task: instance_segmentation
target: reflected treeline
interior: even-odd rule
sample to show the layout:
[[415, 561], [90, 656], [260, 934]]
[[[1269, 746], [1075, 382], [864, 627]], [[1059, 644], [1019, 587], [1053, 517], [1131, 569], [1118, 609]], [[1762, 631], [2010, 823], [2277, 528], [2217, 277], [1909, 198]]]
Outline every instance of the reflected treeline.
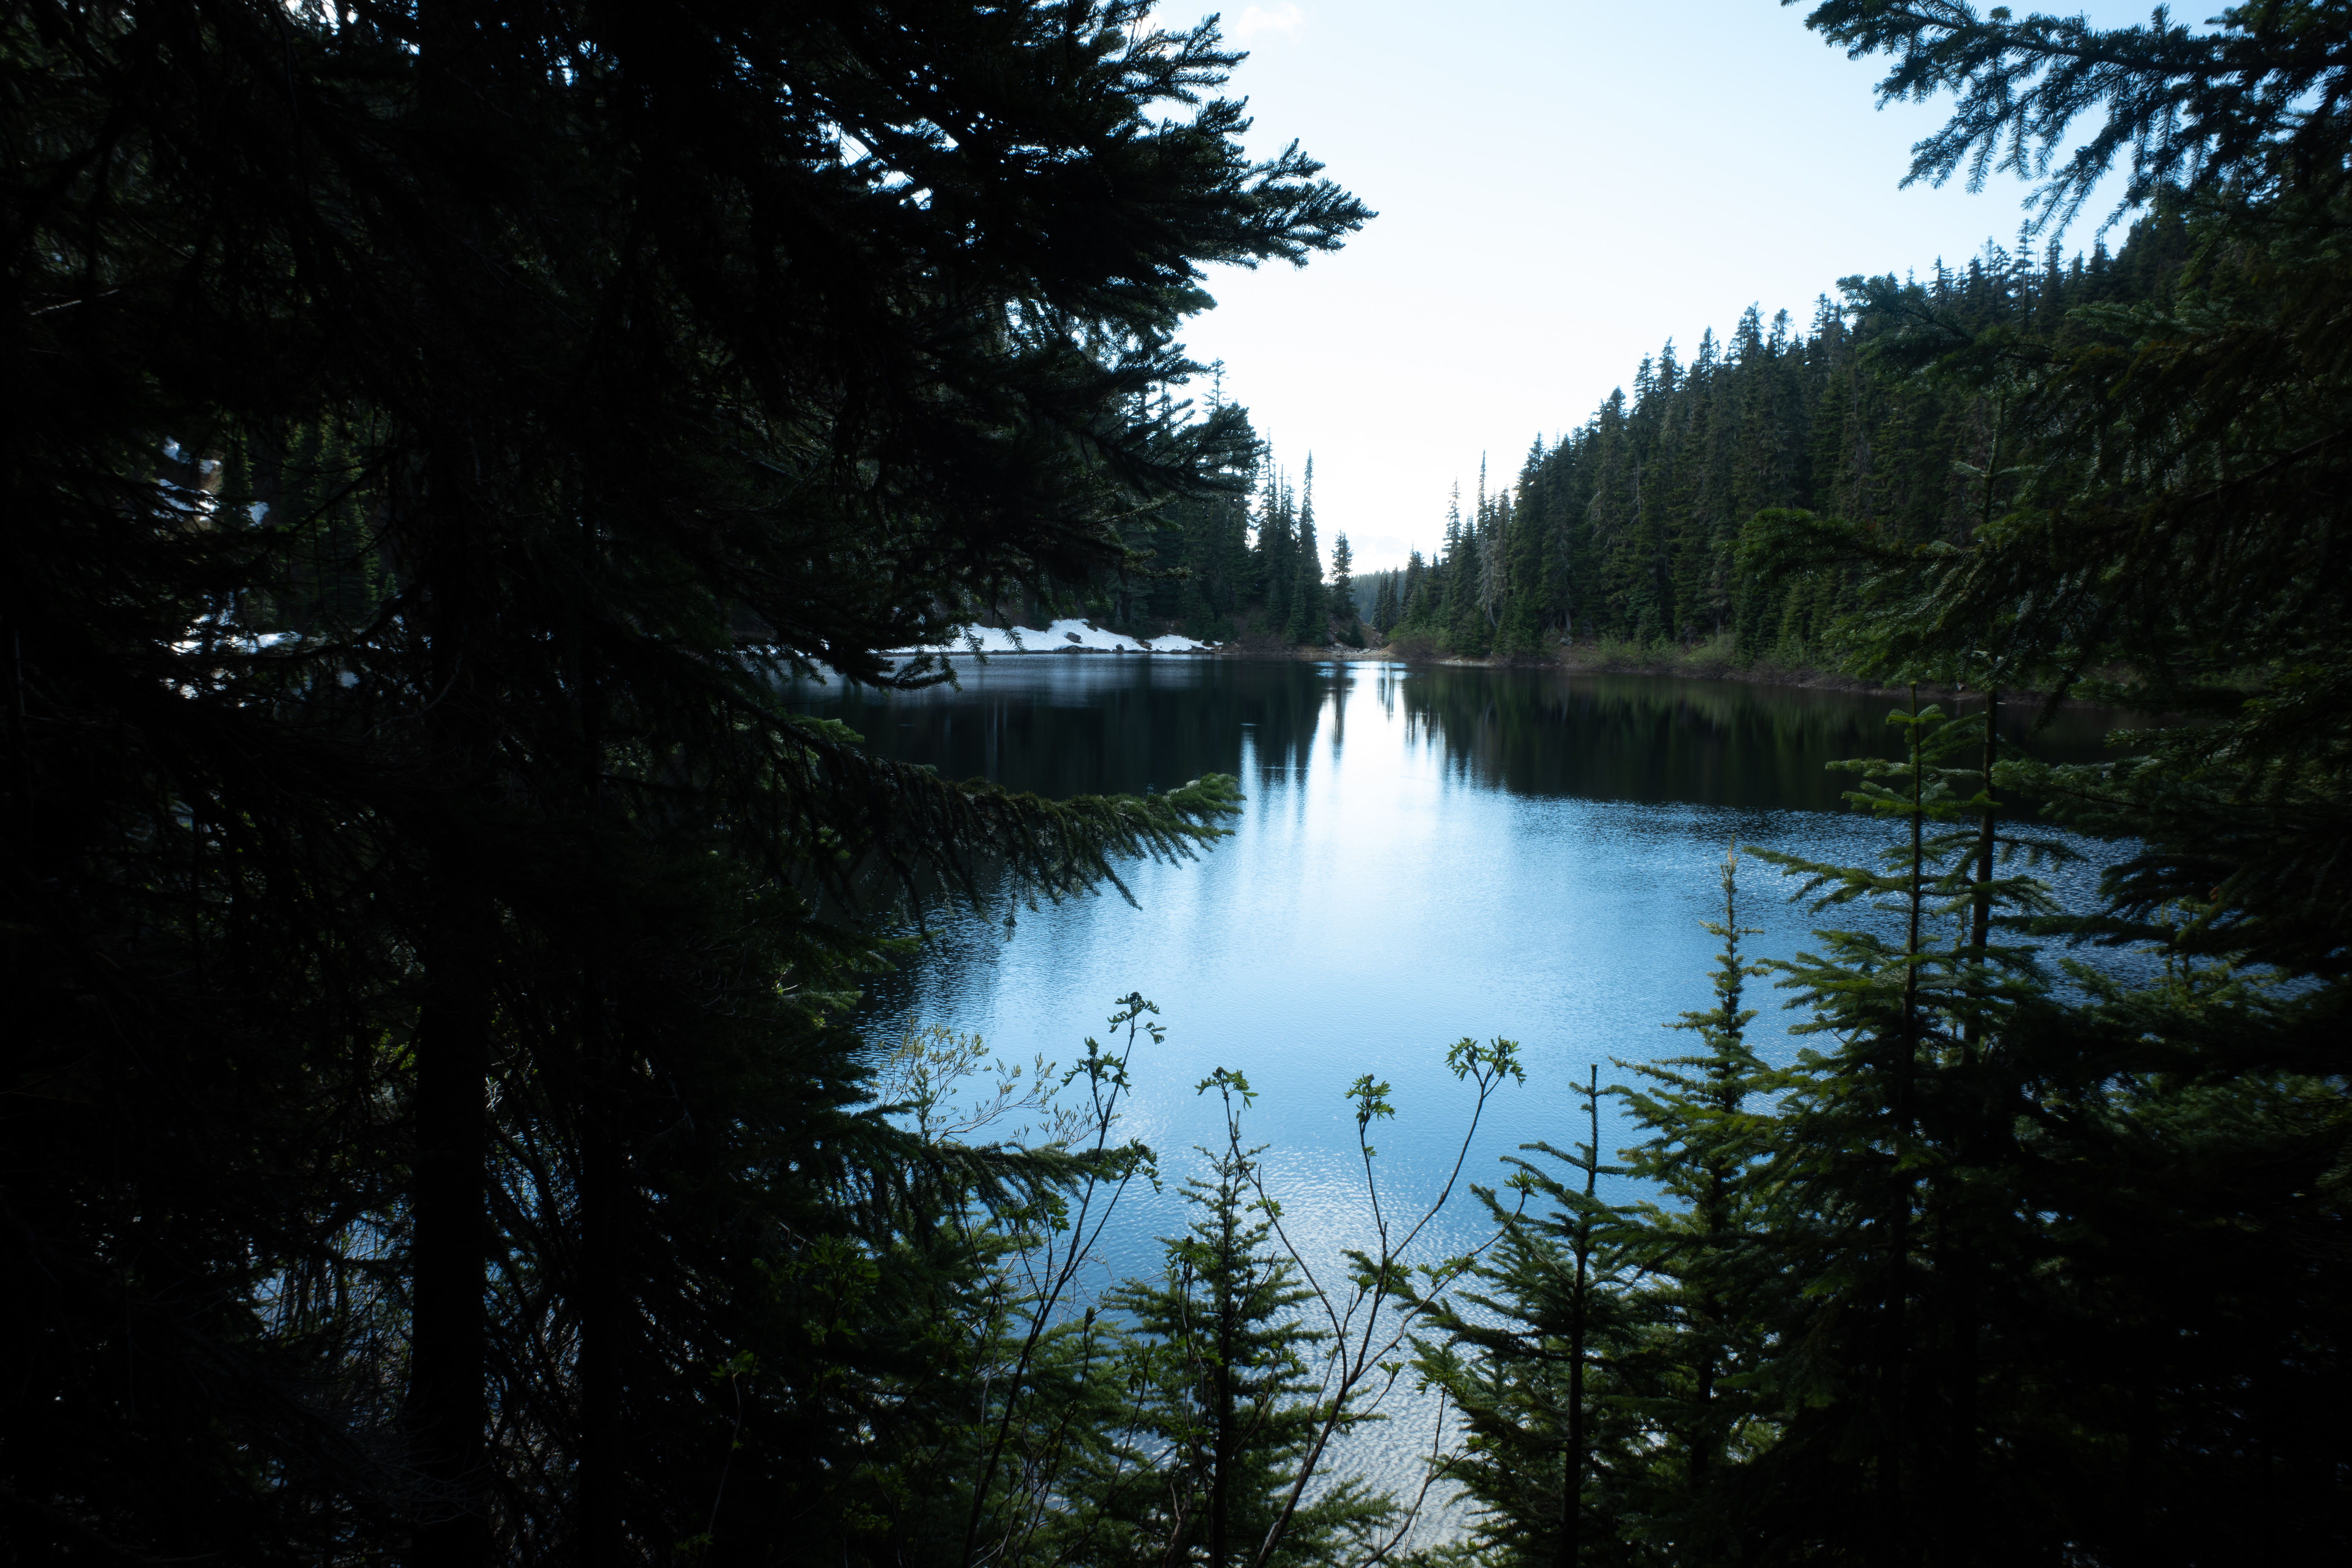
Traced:
[[1326, 666], [1277, 662], [1048, 655], [1001, 658], [983, 666], [959, 660], [960, 687], [902, 693], [844, 683], [806, 689], [808, 709], [847, 723], [882, 754], [932, 765], [949, 778], [974, 777], [1052, 797], [1171, 788], [1209, 773], [1242, 773], [1246, 752], [1257, 771], [1285, 773], [1299, 768], [1330, 710], [1334, 687], [1349, 678]]
[[[850, 724], [880, 753], [932, 765], [951, 778], [977, 777], [1055, 797], [1172, 787], [1208, 773], [1244, 773], [1244, 788], [1300, 770], [1319, 735], [1344, 745], [1345, 691], [1365, 689], [1464, 779], [1516, 795], [1780, 809], [1838, 810], [1851, 778], [1826, 769], [1837, 759], [1896, 752], [1888, 697], [1719, 681], [1468, 667], [1404, 667], [1070, 655], [960, 663], [961, 686], [906, 693], [840, 684], [805, 689], [808, 708]], [[2020, 703], [2004, 710], [2008, 742], [2054, 763], [2098, 756], [2114, 715], [2070, 710], [2037, 731], [2038, 710]]]
[[[1844, 758], [1898, 754], [1899, 745], [1885, 716], [1897, 702], [1885, 697], [1719, 681], [1441, 666], [1381, 671], [1382, 704], [1400, 710], [1411, 733], [1441, 749], [1448, 768], [1478, 784], [1516, 794], [1646, 802], [1684, 802], [1760, 809], [1839, 810], [1852, 776], [1827, 771], [1829, 763]], [[2101, 754], [2112, 716], [2069, 710], [2036, 731], [2037, 710], [2020, 706], [2004, 711], [2006, 742], [2050, 761], [2076, 761]], [[1949, 694], [1922, 692], [1922, 699], [1954, 707]], [[1961, 700], [1971, 711], [1981, 700], [1970, 693]]]
[[[1240, 775], [1244, 793], [1261, 794], [1265, 779], [1298, 772], [1328, 714], [1338, 723], [1332, 695], [1347, 675], [1309, 664], [1086, 655], [1045, 655], [957, 661], [960, 686], [904, 692], [840, 682], [802, 688], [806, 710], [846, 723], [883, 755], [935, 767], [950, 779], [978, 778], [1053, 798], [1171, 788], [1212, 772]], [[925, 987], [989, 965], [1003, 938], [990, 921], [935, 923], [922, 963], [865, 982], [867, 1016], [901, 1016], [914, 1008]], [[1002, 875], [984, 864], [975, 868], [977, 885], [1003, 913]]]

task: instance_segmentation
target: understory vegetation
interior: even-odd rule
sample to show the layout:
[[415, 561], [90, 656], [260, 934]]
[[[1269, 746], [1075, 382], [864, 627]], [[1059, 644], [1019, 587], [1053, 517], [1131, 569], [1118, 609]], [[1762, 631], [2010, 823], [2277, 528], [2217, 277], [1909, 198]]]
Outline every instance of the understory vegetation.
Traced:
[[[1802, 333], [1760, 321], [1675, 358], [1458, 517], [1444, 552], [1356, 597], [1342, 540], [1323, 572], [1309, 466], [1292, 483], [1176, 339], [1213, 264], [1305, 263], [1373, 216], [1299, 150], [1250, 162], [1216, 25], [1164, 31], [1141, 0], [1055, 3], [82, 5], [29, 0], [0, 19], [9, 302], [0, 563], [8, 1045], [0, 1080], [0, 1561], [10, 1563], [1113, 1564], [2222, 1564], [2340, 1561], [2352, 1547], [2346, 1001], [2352, 989], [2352, 4], [2249, 4], [2205, 30], [1832, 0], [1807, 19], [1832, 45], [1892, 58], [1885, 95], [1953, 94], [1917, 174], [2015, 173], [2063, 219], [2120, 163], [2138, 227], [2114, 258], [2000, 256], [1924, 280], [1858, 279]], [[1163, 1158], [1125, 1134], [1132, 1054], [1157, 1043], [1157, 1009], [1130, 994], [1070, 1064], [1000, 1065], [952, 1028], [867, 1039], [860, 987], [914, 956], [927, 913], [1124, 891], [1123, 867], [1208, 851], [1240, 805], [1227, 776], [1142, 795], [1045, 800], [883, 760], [785, 695], [819, 667], [882, 687], [938, 681], [950, 627], [1074, 605], [1116, 622], [1303, 643], [1403, 634], [1460, 654], [1537, 649], [1569, 635], [1814, 660], [1897, 688], [1900, 755], [1849, 764], [1887, 847], [1871, 866], [1727, 856], [1712, 992], [1678, 1057], [1591, 1068], [1555, 1139], [1397, 1211], [1372, 1141], [1399, 1108], [1369, 1075], [1342, 1089], [1376, 1225], [1337, 1265], [1293, 1244], [1237, 1069], [1207, 1077], [1224, 1137], [1177, 1172], [1191, 1221], [1143, 1278], [1100, 1281], [1100, 1241]], [[2052, 768], [2001, 750], [2000, 709], [2021, 689], [2178, 717], [2103, 763]], [[1444, 1402], [1427, 1494], [1388, 1495], [1349, 1472], [1349, 1440], [1413, 1388]], [[1795, 878], [1825, 921], [1810, 952], [1765, 966], [1740, 948], [1759, 859]], [[2067, 851], [2003, 804], [2025, 798], [2069, 829], [2127, 841], [2092, 908], [2059, 908], [2037, 873]], [[1513, 1043], [1456, 1043], [1466, 1149], [1493, 1095], [1524, 1091]], [[1432, 1220], [1466, 1186], [1491, 1223], [1483, 1247], [1440, 1256]], [[1809, 1048], [1767, 1064], [1749, 1033], [1769, 979]], [[1467, 1499], [1454, 1539], [1420, 1529], [1431, 1495]], [[1598, 1148], [1612, 1094], [1637, 1138]]]

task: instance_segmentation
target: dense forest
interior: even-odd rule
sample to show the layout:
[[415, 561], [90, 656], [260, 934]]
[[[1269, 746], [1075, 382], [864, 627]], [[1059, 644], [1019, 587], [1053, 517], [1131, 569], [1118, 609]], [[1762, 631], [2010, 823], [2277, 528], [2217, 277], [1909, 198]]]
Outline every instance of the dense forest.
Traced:
[[[1849, 578], [1832, 571], [1790, 582], [1770, 578], [1738, 554], [1742, 525], [1766, 509], [1807, 509], [1873, 524], [1904, 542], [1964, 540], [1977, 520], [1995, 426], [1994, 399], [1982, 389], [1947, 379], [1891, 376], [1873, 351], [1924, 314], [1965, 334], [2013, 333], [2060, 351], [2077, 340], [2073, 313], [2087, 306], [2160, 301], [2185, 250], [2178, 216], [2146, 221], [2115, 258], [2101, 247], [2063, 265], [2054, 241], [2041, 257], [1991, 247], [1957, 272], [1939, 264], [1923, 279], [1846, 279], [1841, 304], [1823, 298], [1801, 333], [1783, 311], [1766, 324], [1752, 307], [1723, 343], [1706, 332], [1685, 364], [1670, 341], [1589, 419], [1549, 450], [1535, 446], [1512, 487], [1489, 493], [1483, 476], [1471, 510], [1448, 515], [1442, 552], [1402, 570], [1393, 605], [1374, 608], [1375, 626], [1459, 654], [1531, 653], [1565, 638], [1611, 639], [1642, 647], [1726, 640], [1736, 661], [1824, 659], [1823, 633], [1853, 603]], [[2031, 452], [2011, 449], [2011, 466], [2032, 462]]]
[[[1325, 573], [1310, 461], [1289, 474], [1177, 340], [1212, 264], [1306, 263], [1372, 217], [1299, 149], [1252, 163], [1216, 25], [1160, 31], [1140, 0], [1055, 4], [77, 4], [31, 0], [0, 21], [0, 146], [6, 147], [5, 972], [11, 1016], [0, 1085], [0, 1563], [1328, 1564], [1402, 1560], [1419, 1505], [1348, 1475], [1345, 1440], [1403, 1380], [1442, 1394], [1459, 1419], [1430, 1472], [1472, 1511], [1423, 1561], [1517, 1564], [2223, 1564], [2340, 1560], [2352, 1546], [2346, 996], [2352, 984], [2352, 560], [2339, 514], [2352, 488], [2352, 4], [2248, 4], [2205, 30], [1832, 0], [1806, 19], [1831, 45], [1890, 59], [1884, 98], [1952, 94], [1914, 173], [2021, 175], [2056, 221], [2119, 165], [2138, 226], [2113, 258], [1989, 254], [1963, 272], [1853, 281], [1804, 331], [1760, 321], [1650, 366], [1572, 436], [1457, 506], [1442, 554], [1374, 584], [1365, 628], [1339, 536]], [[1200, 1086], [1225, 1113], [1155, 1273], [1097, 1287], [1097, 1243], [1160, 1156], [1125, 1134], [1129, 1061], [1160, 1029], [1139, 994], [1055, 1073], [1002, 1067], [949, 1026], [867, 1039], [857, 1001], [945, 904], [1005, 917], [1212, 847], [1237, 801], [1222, 774], [1138, 797], [1037, 798], [887, 761], [783, 695], [820, 666], [881, 687], [947, 678], [884, 652], [1065, 605], [1294, 644], [1388, 635], [1460, 653], [1532, 651], [1561, 637], [1730, 644], [1913, 689], [1846, 798], [1886, 826], [1878, 864], [1727, 856], [1713, 984], [1679, 1058], [1588, 1074], [1553, 1138], [1474, 1185], [1493, 1239], [1466, 1258], [1417, 1255], [1410, 1220], [1310, 1278], [1266, 1182], [1247, 1079], [1221, 1068]], [[2003, 750], [2000, 711], [2025, 691], [2163, 715], [2110, 760], [2045, 766]], [[1824, 924], [1812, 952], [1766, 965], [1740, 947], [1759, 858], [1799, 878]], [[2061, 909], [2035, 871], [2069, 847], [2003, 802], [2128, 845], [2090, 909]], [[1521, 1072], [1516, 1045], [1463, 1038], [1444, 1057], [1480, 1107]], [[1769, 977], [1810, 1048], [1769, 1066], [1748, 1037]], [[1344, 1091], [1369, 1179], [1390, 1089], [1366, 1075]], [[2130, 983], [2066, 944], [2141, 952]], [[1597, 1147], [1612, 1094], [1635, 1142]]]
[[[1401, 568], [1354, 577], [1339, 535], [1329, 580], [1299, 570], [1316, 545], [1310, 466], [1304, 494], [1265, 458], [1254, 504], [1192, 505], [1130, 536], [1139, 557], [1169, 574], [1143, 591], [1096, 597], [1114, 623], [1223, 639], [1245, 631], [1276, 643], [1363, 645], [1367, 633], [1405, 653], [1536, 656], [1570, 639], [1650, 647], [1716, 644], [1724, 663], [1832, 664], [1823, 634], [1853, 604], [1852, 578], [1837, 572], [1774, 578], [1739, 557], [1742, 526], [1761, 510], [1803, 508], [1869, 522], [1906, 542], [1962, 541], [1978, 520], [1997, 412], [1993, 395], [1949, 378], [1892, 375], [1878, 352], [1926, 314], [1957, 332], [2013, 334], [2056, 350], [2082, 342], [2084, 308], [2168, 303], [2189, 250], [2184, 220], [2173, 210], [2142, 220], [2116, 256], [2101, 243], [2066, 261], [2054, 240], [2037, 254], [1994, 246], [1957, 270], [1937, 263], [1925, 278], [1844, 279], [1841, 302], [1821, 298], [1806, 331], [1751, 308], [1722, 343], [1706, 331], [1686, 363], [1670, 341], [1584, 424], [1548, 449], [1538, 439], [1513, 480], [1492, 483], [1482, 467], [1473, 492], [1448, 504], [1440, 549]], [[2028, 433], [2011, 428], [2008, 468], [2036, 461]]]
[[1213, 642], [1238, 641], [1250, 647], [1365, 647], [1366, 630], [1347, 536], [1335, 531], [1327, 552], [1318, 534], [1313, 499], [1314, 466], [1311, 454], [1296, 478], [1284, 469], [1250, 424], [1247, 410], [1223, 401], [1221, 367], [1213, 367], [1212, 391], [1197, 422], [1191, 408], [1164, 396], [1157, 414], [1170, 428], [1217, 433], [1218, 449], [1224, 454], [1223, 493], [1171, 498], [1120, 530], [1125, 556], [1097, 576], [1014, 596], [965, 601], [956, 608], [989, 625], [1045, 626], [1056, 614], [1085, 613], [1115, 630], [1150, 637], [1171, 630]]

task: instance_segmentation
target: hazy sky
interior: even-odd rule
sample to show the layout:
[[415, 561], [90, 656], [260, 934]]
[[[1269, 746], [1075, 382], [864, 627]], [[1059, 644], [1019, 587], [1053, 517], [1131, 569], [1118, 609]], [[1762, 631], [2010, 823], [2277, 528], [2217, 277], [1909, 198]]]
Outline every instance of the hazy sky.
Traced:
[[[1473, 489], [1482, 451], [1505, 484], [1539, 431], [1547, 441], [1577, 426], [1670, 336], [1685, 360], [1707, 327], [1722, 338], [1750, 302], [1805, 322], [1839, 276], [1928, 269], [2017, 239], [2022, 186], [2004, 176], [1972, 196], [1960, 187], [1898, 189], [1913, 142], [1942, 122], [1939, 105], [1872, 106], [1884, 60], [1847, 61], [1773, 0], [1459, 0], [1442, 5], [1377, 0], [1278, 0], [1222, 7], [1226, 37], [1252, 52], [1228, 89], [1251, 100], [1253, 154], [1269, 155], [1293, 136], [1381, 215], [1344, 250], [1299, 268], [1217, 269], [1209, 284], [1221, 302], [1185, 334], [1197, 358], [1225, 361], [1227, 395], [1244, 403], [1294, 474], [1313, 450], [1319, 536], [1349, 533], [1360, 570], [1391, 565], [1441, 540], [1449, 485]], [[2088, 247], [2112, 197], [2065, 236], [2068, 253]], [[2145, 20], [2146, 5], [2089, 5], [2104, 26]], [[1160, 12], [1171, 22], [1215, 8], [1178, 1]]]

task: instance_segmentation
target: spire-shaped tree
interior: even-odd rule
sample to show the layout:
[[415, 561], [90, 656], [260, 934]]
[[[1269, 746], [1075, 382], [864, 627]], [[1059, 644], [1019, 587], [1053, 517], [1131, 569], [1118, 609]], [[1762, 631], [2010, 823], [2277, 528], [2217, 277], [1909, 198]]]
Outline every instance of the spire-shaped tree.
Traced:
[[1410, 552], [1400, 587], [1400, 624], [1411, 626], [1424, 626], [1433, 619], [1433, 574], [1420, 552], [1416, 549]]
[[1779, 1082], [1747, 1041], [1755, 1009], [1744, 1005], [1746, 984], [1770, 968], [1742, 957], [1741, 938], [1761, 933], [1740, 923], [1736, 850], [1724, 860], [1722, 918], [1705, 926], [1723, 942], [1713, 975], [1714, 1006], [1685, 1013], [1675, 1028], [1696, 1034], [1704, 1048], [1696, 1054], [1620, 1064], [1635, 1077], [1633, 1087], [1620, 1090], [1633, 1125], [1646, 1136], [1625, 1154], [1629, 1174], [1654, 1184], [1658, 1196], [1642, 1205], [1643, 1268], [1654, 1282], [1643, 1350], [1633, 1360], [1631, 1400], [1660, 1438], [1643, 1479], [1648, 1494], [1629, 1503], [1689, 1562], [1731, 1562], [1738, 1557], [1738, 1468], [1773, 1432], [1774, 1404], [1755, 1386], [1769, 1360], [1765, 1326], [1787, 1310], [1785, 1276], [1769, 1245], [1759, 1243], [1773, 1217], [1768, 1184], [1775, 1133], [1764, 1102]]
[[1313, 458], [1310, 453], [1306, 463], [1297, 519], [1295, 546], [1296, 563], [1286, 630], [1286, 640], [1297, 645], [1320, 647], [1329, 640], [1329, 612], [1313, 512]]
[[1356, 591], [1352, 571], [1352, 552], [1343, 531], [1336, 535], [1332, 554], [1332, 579], [1328, 591], [1332, 619], [1338, 629], [1339, 640], [1352, 647], [1363, 647], [1361, 617], [1356, 600]]
[[1431, 1315], [1432, 1328], [1446, 1337], [1416, 1341], [1418, 1368], [1457, 1405], [1467, 1436], [1451, 1473], [1481, 1506], [1475, 1533], [1505, 1562], [1571, 1567], [1581, 1563], [1625, 1561], [1633, 1522], [1626, 1504], [1646, 1463], [1640, 1423], [1628, 1417], [1625, 1375], [1644, 1314], [1630, 1210], [1600, 1196], [1600, 1179], [1624, 1173], [1599, 1158], [1601, 1086], [1596, 1064], [1574, 1089], [1590, 1140], [1565, 1151], [1538, 1141], [1504, 1162], [1513, 1169], [1504, 1193], [1476, 1188], [1499, 1233], [1491, 1253], [1476, 1264], [1458, 1302]]
[[[1108, 1293], [1103, 1305], [1128, 1321], [1133, 1407], [1119, 1420], [1139, 1445], [1120, 1469], [1078, 1485], [1079, 1511], [1058, 1534], [1066, 1543], [1104, 1533], [1097, 1510], [1135, 1544], [1117, 1559], [1233, 1568], [1256, 1561], [1328, 1414], [1309, 1361], [1328, 1332], [1309, 1328], [1297, 1309], [1314, 1299], [1291, 1258], [1275, 1245], [1270, 1201], [1262, 1196], [1257, 1149], [1243, 1142], [1241, 1116], [1255, 1097], [1243, 1074], [1220, 1069], [1198, 1088], [1220, 1095], [1227, 1135], [1223, 1147], [1202, 1150], [1208, 1174], [1187, 1178], [1181, 1192], [1195, 1215], [1185, 1234], [1163, 1241], [1164, 1268], [1157, 1278], [1128, 1280]], [[1290, 1514], [1272, 1563], [1306, 1565], [1354, 1561], [1373, 1549], [1398, 1506], [1358, 1478], [1341, 1478]], [[1342, 1415], [1343, 1430], [1361, 1426], [1368, 1415]]]
[[1384, 640], [1402, 617], [1398, 591], [1399, 573], [1391, 571], [1380, 574], [1371, 619], [1372, 630]]
[[1253, 553], [1258, 596], [1269, 626], [1286, 628], [1295, 592], [1298, 563], [1295, 499], [1285, 476], [1269, 463], [1262, 471], [1255, 539]]

